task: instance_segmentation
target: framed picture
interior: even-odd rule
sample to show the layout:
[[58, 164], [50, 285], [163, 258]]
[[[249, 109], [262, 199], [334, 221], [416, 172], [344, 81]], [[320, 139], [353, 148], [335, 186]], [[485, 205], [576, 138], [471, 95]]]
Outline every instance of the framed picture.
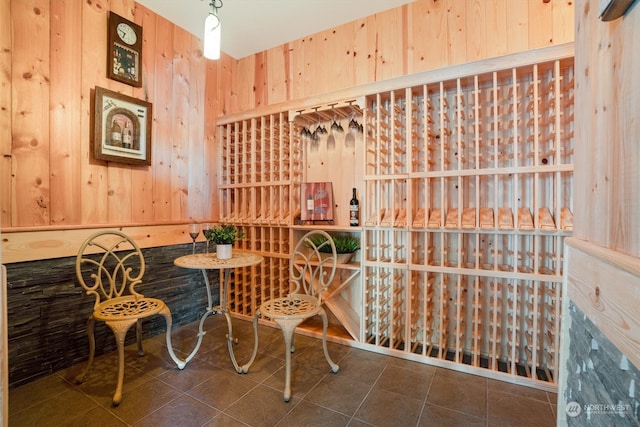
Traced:
[[151, 157], [152, 104], [148, 102], [102, 88], [96, 86], [95, 91], [94, 114], [94, 159], [141, 165], [151, 165]]
[[333, 221], [333, 207], [332, 186], [332, 182], [315, 182], [311, 183], [302, 183], [301, 188], [301, 221]]
[[142, 27], [139, 25], [120, 16], [111, 11], [109, 15], [108, 28], [107, 63], [107, 77], [138, 88], [142, 86], [141, 64], [142, 58]]

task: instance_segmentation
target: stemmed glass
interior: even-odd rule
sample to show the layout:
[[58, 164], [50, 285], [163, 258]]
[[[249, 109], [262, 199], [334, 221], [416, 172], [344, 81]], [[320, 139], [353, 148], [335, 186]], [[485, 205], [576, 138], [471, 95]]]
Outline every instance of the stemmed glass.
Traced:
[[209, 251], [209, 246], [210, 242], [209, 238], [209, 234], [213, 227], [212, 224], [209, 223], [205, 223], [203, 226], [203, 233], [206, 240], [206, 252], [208, 255]]
[[331, 151], [335, 150], [335, 144], [336, 146], [335, 138], [333, 130], [331, 130], [327, 139], [327, 150]]
[[193, 243], [192, 244], [192, 252], [195, 256], [196, 243], [196, 239], [200, 233], [200, 225], [195, 223], [191, 224], [189, 230], [189, 234], [192, 239]]
[[345, 137], [345, 145], [349, 147], [354, 145], [355, 141], [356, 133], [363, 132], [363, 127], [356, 121], [353, 115], [348, 125], [348, 131]]
[[343, 133], [344, 131], [341, 125], [337, 123], [337, 122], [334, 116], [333, 122], [330, 128], [329, 135], [327, 139], [327, 149], [330, 150], [334, 150], [335, 148], [336, 141], [335, 140], [335, 133], [340, 132], [338, 133]]

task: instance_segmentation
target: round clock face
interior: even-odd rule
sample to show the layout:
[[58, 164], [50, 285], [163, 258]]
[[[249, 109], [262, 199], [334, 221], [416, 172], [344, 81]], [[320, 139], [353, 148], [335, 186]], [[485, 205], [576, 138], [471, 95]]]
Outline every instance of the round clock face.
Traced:
[[125, 23], [121, 23], [117, 25], [117, 33], [121, 40], [127, 44], [132, 45], [136, 43], [137, 39], [137, 35], [132, 27]]

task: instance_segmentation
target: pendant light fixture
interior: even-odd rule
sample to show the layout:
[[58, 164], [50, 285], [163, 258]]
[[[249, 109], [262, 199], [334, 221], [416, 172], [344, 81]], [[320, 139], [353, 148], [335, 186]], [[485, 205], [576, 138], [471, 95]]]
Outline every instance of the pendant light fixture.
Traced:
[[212, 0], [210, 3], [210, 11], [205, 21], [204, 36], [204, 57], [208, 59], [216, 60], [220, 58], [221, 32], [221, 22], [218, 16], [218, 11], [223, 5], [222, 0]]

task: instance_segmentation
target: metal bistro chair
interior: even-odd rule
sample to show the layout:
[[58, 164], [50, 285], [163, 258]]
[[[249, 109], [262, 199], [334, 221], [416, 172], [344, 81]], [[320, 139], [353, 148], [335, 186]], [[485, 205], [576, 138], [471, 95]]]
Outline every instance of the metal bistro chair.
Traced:
[[105, 322], [115, 335], [117, 345], [119, 362], [117, 387], [113, 398], [113, 403], [116, 407], [121, 403], [124, 374], [124, 344], [127, 332], [132, 325], [136, 323], [136, 331], [139, 356], [145, 355], [142, 346], [141, 323], [142, 319], [158, 314], [162, 315], [166, 322], [166, 341], [170, 356], [180, 369], [184, 369], [185, 363], [176, 357], [171, 344], [171, 331], [172, 319], [170, 311], [163, 301], [155, 298], [147, 298], [135, 291], [135, 287], [141, 283], [145, 270], [145, 262], [142, 252], [135, 242], [123, 233], [111, 230], [98, 232], [89, 237], [80, 247], [76, 260], [76, 273], [78, 280], [88, 295], [93, 295], [95, 299], [93, 311], [89, 317], [87, 324], [90, 351], [88, 363], [83, 372], [75, 378], [77, 383], [82, 383], [93, 362], [95, 350], [94, 327], [96, 320]]
[[[250, 361], [242, 367], [242, 372], [247, 373], [256, 356], [258, 347], [258, 318], [262, 316], [272, 319], [282, 330], [285, 343], [285, 366], [286, 370], [284, 396], [284, 401], [289, 402], [291, 395], [291, 354], [294, 350], [293, 335], [296, 327], [305, 320], [319, 314], [323, 321], [322, 345], [325, 357], [334, 373], [338, 372], [339, 366], [333, 362], [328, 353], [326, 339], [328, 321], [325, 311], [322, 306], [322, 297], [334, 278], [336, 267], [336, 250], [333, 240], [330, 235], [323, 231], [311, 231], [304, 236], [295, 247], [289, 266], [289, 279], [294, 288], [288, 296], [267, 301], [260, 306], [255, 315], [253, 324], [255, 336], [254, 350]], [[319, 251], [326, 246], [330, 246], [331, 254], [323, 254]]]

